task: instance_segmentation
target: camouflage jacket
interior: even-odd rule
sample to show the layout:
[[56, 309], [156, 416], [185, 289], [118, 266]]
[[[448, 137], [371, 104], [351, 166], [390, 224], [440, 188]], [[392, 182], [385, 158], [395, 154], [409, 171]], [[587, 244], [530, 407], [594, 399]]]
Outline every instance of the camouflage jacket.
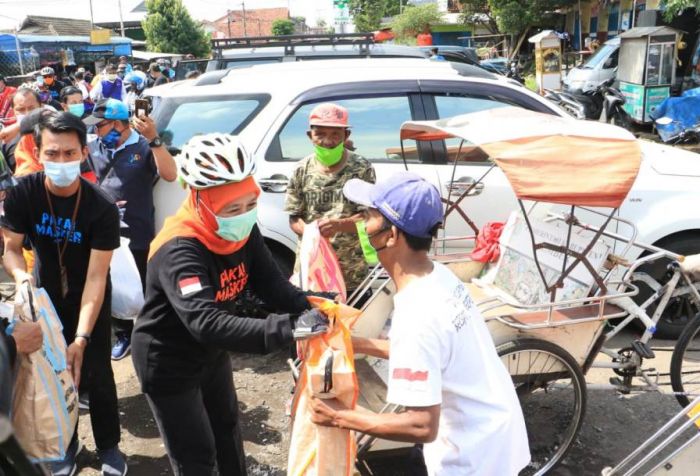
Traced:
[[[342, 188], [349, 179], [356, 178], [371, 182], [376, 180], [374, 169], [369, 161], [354, 153], [347, 151], [349, 155], [345, 167], [337, 173], [329, 174], [323, 171], [313, 154], [303, 159], [296, 168], [289, 182], [284, 209], [292, 216], [301, 217], [306, 224], [322, 218], [345, 218], [361, 212], [364, 207], [349, 201], [343, 196]], [[353, 290], [360, 285], [368, 271], [357, 236], [353, 233], [339, 233], [330, 239], [339, 261], [348, 290]], [[299, 263], [295, 262], [295, 271], [298, 271]]]

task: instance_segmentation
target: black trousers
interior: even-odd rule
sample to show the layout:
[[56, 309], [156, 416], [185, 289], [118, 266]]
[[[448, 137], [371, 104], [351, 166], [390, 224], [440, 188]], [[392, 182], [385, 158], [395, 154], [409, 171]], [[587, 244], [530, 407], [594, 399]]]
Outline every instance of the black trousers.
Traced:
[[239, 423], [237, 399], [234, 387], [230, 357], [223, 351], [214, 365], [205, 370], [197, 387], [186, 389], [178, 394], [151, 392], [146, 395], [162, 437], [175, 475], [180, 476], [206, 476], [216, 474], [224, 476], [247, 476], [241, 431]]
[[[142, 284], [142, 288], [145, 293], [145, 286], [147, 267], [148, 253], [149, 253], [148, 249], [144, 250], [139, 250], [129, 249], [134, 257], [140, 276]], [[112, 318], [112, 324], [115, 333], [125, 334], [131, 336], [133, 329], [133, 321], [131, 320]]]
[[[81, 392], [89, 395], [89, 409], [93, 434], [97, 448], [101, 450], [112, 448], [120, 442], [120, 428], [117, 393], [111, 363], [111, 330], [110, 325], [111, 293], [108, 285], [103, 306], [92, 333], [90, 342], [86, 348], [82, 364], [80, 388]], [[69, 315], [56, 306], [64, 327], [63, 332], [68, 344], [73, 342], [77, 324], [77, 315], [72, 320]]]

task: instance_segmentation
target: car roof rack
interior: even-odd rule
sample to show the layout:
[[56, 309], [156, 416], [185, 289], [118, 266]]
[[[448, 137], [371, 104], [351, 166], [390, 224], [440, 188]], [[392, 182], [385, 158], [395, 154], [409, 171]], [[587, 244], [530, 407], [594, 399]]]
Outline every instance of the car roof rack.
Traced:
[[342, 34], [285, 35], [277, 36], [237, 37], [217, 39], [212, 39], [211, 44], [214, 58], [221, 58], [223, 50], [242, 48], [257, 48], [284, 47], [284, 56], [293, 55], [295, 46], [315, 46], [328, 45], [332, 46], [341, 45], [359, 45], [359, 55], [365, 55], [369, 54], [369, 46], [374, 44], [374, 38], [373, 33], [345, 33]]

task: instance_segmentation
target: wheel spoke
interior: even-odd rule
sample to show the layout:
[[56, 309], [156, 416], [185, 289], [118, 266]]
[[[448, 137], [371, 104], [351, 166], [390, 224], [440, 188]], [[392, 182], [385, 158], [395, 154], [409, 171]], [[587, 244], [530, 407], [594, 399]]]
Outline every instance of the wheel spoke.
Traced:
[[[566, 352], [551, 344], [533, 340], [519, 341], [522, 348], [503, 353], [499, 351], [506, 367], [513, 377], [525, 419], [533, 462], [522, 474], [530, 475], [543, 474], [549, 471], [562, 459], [572, 442], [579, 428], [585, 406], [585, 382], [576, 362]], [[568, 362], [560, 353], [571, 359]]]

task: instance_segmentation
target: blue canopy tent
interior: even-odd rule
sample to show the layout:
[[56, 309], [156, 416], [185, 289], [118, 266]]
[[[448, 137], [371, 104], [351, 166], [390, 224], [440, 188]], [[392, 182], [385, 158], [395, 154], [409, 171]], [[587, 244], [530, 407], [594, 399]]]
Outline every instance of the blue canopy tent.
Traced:
[[132, 56], [131, 38], [115, 37], [110, 38], [110, 43], [104, 44], [91, 44], [89, 36], [75, 36], [59, 35], [55, 36], [19, 34], [0, 34], [0, 73], [10, 76], [28, 73], [45, 64], [84, 64], [91, 63], [100, 59], [121, 56]]

